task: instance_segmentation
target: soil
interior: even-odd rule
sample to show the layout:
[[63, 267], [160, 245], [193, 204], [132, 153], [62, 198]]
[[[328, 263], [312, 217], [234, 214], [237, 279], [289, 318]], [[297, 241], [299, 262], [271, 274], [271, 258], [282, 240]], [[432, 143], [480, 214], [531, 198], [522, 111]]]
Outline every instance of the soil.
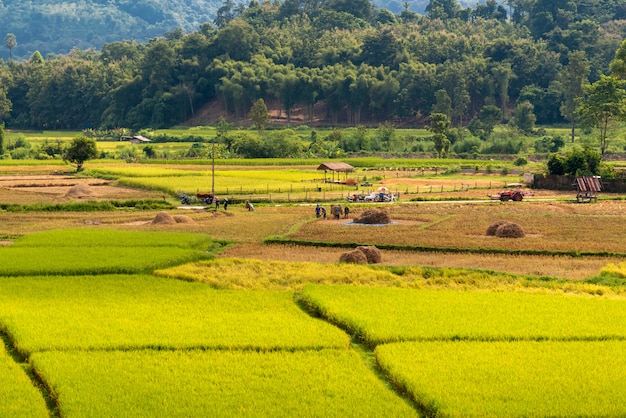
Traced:
[[82, 199], [97, 200], [105, 200], [144, 199], [151, 198], [155, 199], [162, 198], [162, 194], [116, 186], [113, 181], [60, 175], [12, 175], [8, 176], [0, 176], [0, 203], [19, 204], [42, 203], [58, 203], [70, 200]]

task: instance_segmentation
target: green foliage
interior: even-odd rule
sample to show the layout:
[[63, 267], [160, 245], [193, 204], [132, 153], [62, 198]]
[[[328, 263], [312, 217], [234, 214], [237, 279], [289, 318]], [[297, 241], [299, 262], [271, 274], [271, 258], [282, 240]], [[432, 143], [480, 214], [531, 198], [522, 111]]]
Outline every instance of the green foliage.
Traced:
[[626, 119], [626, 80], [622, 80], [612, 76], [602, 76], [599, 80], [592, 84], [584, 87], [585, 92], [585, 96], [580, 98], [577, 113], [581, 120], [582, 126], [593, 127], [598, 128], [601, 154], [604, 157], [608, 144], [608, 131], [613, 122]]
[[253, 105], [250, 111], [249, 117], [253, 121], [254, 125], [259, 133], [261, 135], [269, 118], [269, 113], [264, 101], [261, 97]]
[[534, 107], [529, 101], [524, 101], [516, 106], [511, 123], [516, 127], [523, 132], [527, 134], [532, 134], [535, 128], [536, 117], [534, 113]]
[[535, 152], [540, 153], [556, 153], [565, 145], [565, 141], [561, 135], [555, 135], [551, 136], [545, 136], [537, 140], [534, 145]]
[[597, 152], [589, 148], [584, 148], [576, 147], [569, 152], [566, 157], [555, 154], [551, 155], [547, 163], [549, 174], [562, 175], [598, 175], [601, 167], [601, 155]]
[[82, 171], [84, 162], [97, 157], [97, 148], [95, 140], [82, 136], [78, 136], [72, 140], [71, 144], [64, 149], [63, 156], [63, 160], [76, 165], [76, 171], [78, 172]]

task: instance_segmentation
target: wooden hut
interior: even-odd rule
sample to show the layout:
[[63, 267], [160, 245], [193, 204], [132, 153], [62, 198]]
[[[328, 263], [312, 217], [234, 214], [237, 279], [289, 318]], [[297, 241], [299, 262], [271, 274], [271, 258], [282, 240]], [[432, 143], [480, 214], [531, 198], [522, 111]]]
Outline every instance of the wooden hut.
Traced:
[[[344, 173], [344, 181], [347, 180], [347, 173], [353, 171], [354, 167], [346, 163], [340, 162], [329, 162], [325, 163], [321, 163], [317, 170], [324, 170], [324, 182], [326, 183], [330, 182], [335, 183], [341, 182], [341, 173]], [[329, 170], [332, 174], [332, 180], [330, 180], [326, 177]], [[337, 174], [337, 179], [335, 179], [335, 174]]]

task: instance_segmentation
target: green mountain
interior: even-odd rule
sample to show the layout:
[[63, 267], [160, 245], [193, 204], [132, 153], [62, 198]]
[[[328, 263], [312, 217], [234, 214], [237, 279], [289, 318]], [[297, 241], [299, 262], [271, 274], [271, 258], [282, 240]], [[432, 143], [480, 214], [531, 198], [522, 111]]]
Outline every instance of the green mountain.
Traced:
[[[163, 35], [169, 31], [180, 29], [187, 32], [197, 29], [201, 24], [212, 21], [218, 8], [223, 4], [221, 0], [71, 0], [63, 1], [37, 0], [0, 0], [0, 23], [2, 40], [9, 33], [15, 34], [17, 45], [11, 52], [14, 59], [28, 58], [37, 50], [44, 56], [50, 53], [65, 54], [75, 47], [80, 49], [99, 48], [104, 44], [122, 40], [135, 40], [139, 42]], [[0, 56], [6, 60], [9, 56], [8, 49], [2, 48]]]

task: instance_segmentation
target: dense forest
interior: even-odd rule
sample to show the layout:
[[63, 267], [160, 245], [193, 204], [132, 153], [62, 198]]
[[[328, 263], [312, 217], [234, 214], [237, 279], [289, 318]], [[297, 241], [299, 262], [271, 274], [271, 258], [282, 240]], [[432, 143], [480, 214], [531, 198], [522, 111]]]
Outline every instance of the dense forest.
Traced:
[[[26, 59], [38, 50], [44, 57], [50, 54], [66, 54], [74, 48], [85, 49], [94, 48], [99, 49], [106, 43], [128, 40], [143, 42], [172, 30], [181, 29], [187, 33], [198, 29], [202, 24], [213, 20], [223, 0], [170, 0], [166, 1], [148, 0], [0, 0], [0, 26], [5, 33], [13, 33], [19, 41], [13, 50], [0, 53], [2, 58]], [[375, 6], [388, 9], [394, 13], [398, 13], [406, 8], [424, 15], [429, 0], [374, 0]], [[476, 4], [476, 0], [461, 0], [461, 6], [466, 7]], [[245, 2], [237, 1], [237, 7], [242, 9]]]
[[[305, 109], [311, 122], [314, 109], [323, 106], [326, 125], [375, 125], [386, 122], [422, 125], [432, 113], [446, 114], [453, 125], [469, 126], [478, 136], [488, 134], [494, 121], [521, 120], [530, 117], [539, 124], [572, 122], [574, 99], [582, 94], [582, 84], [597, 81], [607, 73], [626, 34], [626, 2], [614, 0], [510, 0], [501, 5], [494, 0], [464, 8], [457, 0], [429, 0], [424, 16], [405, 8], [397, 14], [374, 6], [370, 0], [287, 0], [260, 3], [253, 0], [246, 6], [225, 0], [216, 12], [214, 20], [187, 34], [181, 27], [143, 43], [131, 40], [107, 43], [100, 49], [74, 49], [68, 54], [43, 57], [38, 51], [26, 60], [9, 60], [0, 67], [0, 115], [8, 128], [60, 129], [169, 127], [189, 119], [203, 106], [218, 99], [231, 121], [246, 120], [253, 104], [260, 98], [279, 103], [287, 119], [295, 108]], [[5, 38], [7, 48], [12, 40]]]

